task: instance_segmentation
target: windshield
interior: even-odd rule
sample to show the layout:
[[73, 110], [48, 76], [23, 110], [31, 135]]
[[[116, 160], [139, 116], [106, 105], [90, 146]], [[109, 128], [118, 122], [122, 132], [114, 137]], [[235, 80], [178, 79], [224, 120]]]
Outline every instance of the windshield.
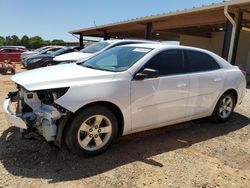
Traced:
[[52, 49], [51, 48], [47, 48], [39, 52], [39, 54], [44, 54], [48, 51]]
[[53, 56], [58, 56], [65, 53], [65, 52], [69, 50], [66, 48], [62, 48], [52, 53]]
[[33, 51], [40, 52], [46, 49], [47, 48], [49, 47], [41, 47], [36, 49]]
[[105, 42], [98, 42], [96, 43], [91, 45], [81, 50], [81, 52], [88, 53], [94, 53], [98, 52], [103, 49], [111, 43]]
[[148, 48], [132, 47], [115, 47], [113, 48], [93, 57], [93, 58], [90, 59], [82, 63], [81, 65], [90, 68], [102, 70], [117, 72], [125, 71], [126, 70], [147, 54], [147, 53], [151, 51], [152, 50]]

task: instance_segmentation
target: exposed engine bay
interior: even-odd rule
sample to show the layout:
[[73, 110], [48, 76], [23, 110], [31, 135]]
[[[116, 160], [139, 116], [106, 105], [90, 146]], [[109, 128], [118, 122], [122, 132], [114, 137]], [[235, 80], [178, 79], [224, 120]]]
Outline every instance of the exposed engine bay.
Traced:
[[30, 131], [34, 130], [38, 132], [38, 134], [43, 136], [48, 142], [55, 141], [56, 136], [57, 132], [58, 120], [63, 116], [67, 116], [67, 111], [58, 105], [53, 102], [59, 98], [67, 92], [68, 88], [63, 88], [46, 90], [38, 91], [28, 91], [21, 86], [17, 86], [18, 91], [14, 92], [10, 92], [8, 96], [11, 100], [11, 102], [16, 102], [17, 104], [16, 109], [16, 113], [22, 120], [26, 122], [27, 127], [26, 131]]

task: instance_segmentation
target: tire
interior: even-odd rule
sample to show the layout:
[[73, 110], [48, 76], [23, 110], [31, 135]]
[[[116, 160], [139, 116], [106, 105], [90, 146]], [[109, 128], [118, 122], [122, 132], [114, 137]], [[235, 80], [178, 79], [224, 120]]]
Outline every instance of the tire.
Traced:
[[107, 108], [103, 106], [92, 106], [82, 111], [73, 118], [72, 122], [66, 130], [65, 137], [65, 142], [68, 148], [74, 153], [80, 156], [92, 156], [100, 154], [104, 152], [115, 139], [118, 135], [118, 122], [116, 117], [112, 111]]
[[222, 96], [217, 103], [215, 108], [211, 117], [212, 120], [216, 122], [224, 122], [228, 121], [231, 117], [233, 113], [236, 103], [236, 101], [235, 96], [230, 93], [226, 93], [222, 95]]
[[41, 66], [44, 67], [53, 66], [53, 63], [51, 62], [46, 62]]
[[5, 75], [7, 72], [7, 70], [3, 69], [1, 69], [0, 72], [0, 74]]

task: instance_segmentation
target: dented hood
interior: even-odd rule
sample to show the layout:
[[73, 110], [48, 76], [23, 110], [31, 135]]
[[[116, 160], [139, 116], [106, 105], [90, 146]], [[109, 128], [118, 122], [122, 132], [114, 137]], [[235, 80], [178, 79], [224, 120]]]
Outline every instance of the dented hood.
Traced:
[[30, 91], [49, 89], [68, 87], [92, 84], [96, 82], [101, 83], [99, 82], [104, 82], [108, 80], [112, 80], [116, 73], [114, 72], [105, 71], [88, 68], [72, 63], [74, 64], [66, 64], [41, 68], [21, 73], [14, 75], [11, 79], [16, 83], [22, 86], [26, 89]]

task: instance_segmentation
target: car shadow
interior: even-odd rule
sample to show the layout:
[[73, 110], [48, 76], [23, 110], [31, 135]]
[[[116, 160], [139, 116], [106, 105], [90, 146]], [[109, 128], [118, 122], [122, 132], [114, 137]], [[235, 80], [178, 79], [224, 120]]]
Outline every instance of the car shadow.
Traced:
[[94, 176], [111, 170], [133, 162], [140, 161], [160, 168], [165, 165], [151, 159], [150, 157], [171, 151], [191, 146], [191, 145], [233, 132], [247, 126], [250, 122], [249, 118], [238, 113], [235, 113], [231, 120], [226, 123], [222, 124], [211, 123], [208, 119], [202, 119], [172, 126], [126, 136], [121, 138], [115, 143], [103, 154], [90, 158], [82, 158], [72, 154], [66, 149], [59, 149], [52, 145], [43, 141], [22, 139], [18, 129], [11, 127], [2, 133], [0, 140], [0, 158], [1, 162], [7, 171], [12, 174], [18, 176], [32, 178], [38, 178], [47, 179], [50, 183], [57, 182], [75, 180]]

